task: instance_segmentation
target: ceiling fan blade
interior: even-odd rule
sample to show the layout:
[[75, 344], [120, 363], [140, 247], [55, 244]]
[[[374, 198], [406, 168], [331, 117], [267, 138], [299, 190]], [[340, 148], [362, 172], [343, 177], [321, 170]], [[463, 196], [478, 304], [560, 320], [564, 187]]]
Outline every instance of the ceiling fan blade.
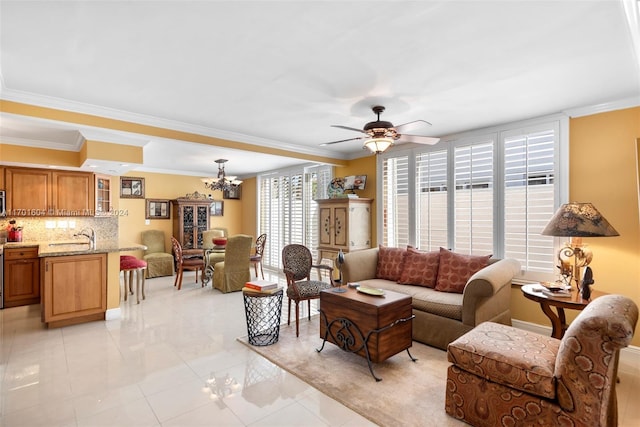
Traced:
[[417, 120], [409, 122], [399, 125], [394, 128], [400, 133], [411, 131], [416, 131], [424, 129], [426, 130], [427, 126], [431, 126], [431, 123], [424, 120]]
[[331, 127], [334, 127], [343, 129], [350, 130], [362, 133], [366, 133], [364, 130], [350, 127], [346, 126], [338, 125], [331, 125]]
[[355, 137], [357, 138], [352, 138], [341, 140], [329, 142], [327, 142], [319, 144], [321, 146], [325, 146], [340, 143], [355, 140], [360, 140], [363, 138], [361, 137]]
[[415, 135], [406, 135], [402, 134], [404, 135], [400, 135], [398, 142], [414, 143], [420, 144], [433, 145], [439, 142], [440, 138], [423, 136]]

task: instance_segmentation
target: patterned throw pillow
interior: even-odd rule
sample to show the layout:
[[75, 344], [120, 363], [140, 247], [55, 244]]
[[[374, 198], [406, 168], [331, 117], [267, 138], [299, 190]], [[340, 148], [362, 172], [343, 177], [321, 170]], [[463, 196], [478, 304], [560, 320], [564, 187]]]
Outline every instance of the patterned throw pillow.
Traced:
[[398, 283], [403, 284], [408, 284], [424, 286], [431, 288], [435, 288], [438, 271], [440, 254], [438, 251], [428, 252], [421, 252], [414, 248], [409, 247], [405, 256], [403, 269]]
[[464, 288], [469, 278], [475, 273], [488, 265], [488, 261], [491, 255], [479, 256], [457, 254], [446, 249], [440, 247], [440, 258], [437, 279], [437, 283], [435, 289], [439, 291], [455, 293], [463, 293]]
[[390, 280], [397, 282], [400, 278], [403, 267], [404, 258], [407, 251], [403, 248], [387, 247], [380, 245], [379, 247], [377, 269], [376, 274], [376, 278]]

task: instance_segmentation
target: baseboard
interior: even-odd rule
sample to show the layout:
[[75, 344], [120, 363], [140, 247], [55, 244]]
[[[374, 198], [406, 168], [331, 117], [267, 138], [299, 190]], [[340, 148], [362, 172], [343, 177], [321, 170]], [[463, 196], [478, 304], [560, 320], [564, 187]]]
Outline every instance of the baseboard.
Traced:
[[[634, 346], [629, 346], [629, 347], [622, 349], [620, 353], [619, 371], [636, 375], [640, 375], [640, 347]], [[528, 322], [512, 319], [512, 325], [517, 328], [549, 336], [551, 333], [551, 327], [548, 327]]]
[[116, 320], [121, 318], [121, 310], [118, 306], [118, 308], [108, 309], [105, 314], [105, 320]]

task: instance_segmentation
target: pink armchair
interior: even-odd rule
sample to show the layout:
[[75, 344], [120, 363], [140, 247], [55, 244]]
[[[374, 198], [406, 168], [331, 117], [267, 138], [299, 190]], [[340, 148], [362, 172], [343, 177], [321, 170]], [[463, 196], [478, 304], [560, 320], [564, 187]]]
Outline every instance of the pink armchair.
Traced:
[[617, 426], [617, 411], [615, 389], [619, 351], [630, 344], [638, 318], [638, 308], [632, 300], [622, 295], [606, 295], [593, 300], [572, 322], [563, 338], [559, 340], [496, 323], [485, 322], [448, 345], [448, 358], [452, 365], [448, 368], [445, 409], [448, 414], [474, 426], [613, 426]]

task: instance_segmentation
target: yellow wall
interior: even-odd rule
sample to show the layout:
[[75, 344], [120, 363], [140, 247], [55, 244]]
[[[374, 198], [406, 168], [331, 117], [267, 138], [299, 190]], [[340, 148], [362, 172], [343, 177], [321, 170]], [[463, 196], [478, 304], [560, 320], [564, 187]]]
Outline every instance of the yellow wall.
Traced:
[[[178, 197], [184, 197], [188, 193], [198, 192], [202, 194], [211, 194], [214, 200], [224, 200], [224, 216], [210, 216], [211, 227], [226, 227], [230, 235], [242, 233], [250, 234], [255, 233], [255, 224], [252, 230], [244, 229], [243, 212], [244, 201], [248, 201], [249, 197], [243, 192], [240, 200], [223, 199], [220, 191], [213, 192], [205, 188], [200, 178], [187, 176], [152, 173], [141, 173], [133, 172], [128, 175], [145, 179], [145, 198], [152, 199], [174, 199]], [[119, 190], [116, 195], [118, 199], [117, 208], [119, 215], [119, 235], [121, 239], [141, 244], [141, 231], [149, 229], [157, 229], [165, 232], [165, 245], [169, 251], [171, 247], [170, 238], [173, 233], [173, 213], [170, 219], [151, 219], [149, 225], [145, 225], [145, 211], [146, 207], [144, 199], [119, 198]], [[119, 189], [119, 177], [113, 177], [113, 185]], [[131, 252], [137, 256], [142, 256], [141, 252], [137, 253]], [[245, 183], [242, 187], [244, 192]]]
[[367, 177], [364, 190], [356, 192], [360, 197], [373, 199], [371, 206], [371, 225], [372, 247], [377, 246], [377, 225], [376, 184], [377, 180], [376, 169], [376, 155], [369, 155], [361, 158], [350, 160], [346, 167], [334, 167], [334, 176], [341, 177], [355, 175], [366, 175]]
[[241, 187], [242, 206], [241, 215], [241, 220], [239, 224], [240, 228], [237, 232], [254, 236], [254, 240], [257, 236], [257, 179], [254, 178], [243, 180]]
[[[619, 293], [629, 296], [640, 306], [640, 232], [636, 160], [636, 142], [640, 134], [640, 107], [570, 119], [570, 201], [591, 202], [620, 233], [619, 237], [583, 239], [592, 249], [594, 256], [591, 265], [594, 273], [595, 289], [609, 293]], [[549, 326], [549, 321], [541, 313], [536, 304], [523, 298], [519, 289], [515, 286], [512, 295], [512, 314], [514, 318]], [[632, 345], [640, 346], [640, 334], [636, 334]], [[575, 317], [575, 311], [568, 310], [571, 319]]]

